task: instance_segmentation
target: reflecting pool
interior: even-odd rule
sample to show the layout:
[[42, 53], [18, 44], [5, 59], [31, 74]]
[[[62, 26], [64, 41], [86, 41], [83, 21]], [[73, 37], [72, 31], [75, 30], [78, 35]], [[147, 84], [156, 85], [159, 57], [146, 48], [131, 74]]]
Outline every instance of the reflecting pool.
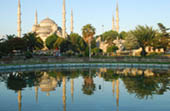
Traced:
[[96, 68], [91, 69], [87, 68], [80, 69], [59, 69], [43, 70], [27, 71], [23, 72], [19, 71], [11, 72], [0, 72], [0, 111], [170, 111], [170, 70], [166, 69], [147, 69], [125, 68], [118, 69]]

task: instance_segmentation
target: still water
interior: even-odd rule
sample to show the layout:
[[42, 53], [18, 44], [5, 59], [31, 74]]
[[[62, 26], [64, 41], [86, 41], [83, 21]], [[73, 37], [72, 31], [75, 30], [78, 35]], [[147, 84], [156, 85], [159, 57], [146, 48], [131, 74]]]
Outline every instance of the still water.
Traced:
[[38, 71], [14, 72], [0, 72], [0, 111], [170, 111], [170, 70], [150, 69], [138, 69], [134, 68], [116, 69], [108, 69], [104, 68], [96, 69], [90, 69], [58, 69]]

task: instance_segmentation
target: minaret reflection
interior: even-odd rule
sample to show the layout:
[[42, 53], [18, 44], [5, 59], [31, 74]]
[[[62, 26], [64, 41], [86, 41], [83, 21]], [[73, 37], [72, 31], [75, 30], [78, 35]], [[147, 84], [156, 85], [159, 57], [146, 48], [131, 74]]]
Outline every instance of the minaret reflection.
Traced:
[[73, 103], [74, 97], [74, 79], [71, 79], [71, 91], [72, 101]]
[[112, 81], [112, 85], [113, 91], [112, 89], [113, 95], [114, 98], [115, 86], [115, 80]]
[[18, 111], [21, 111], [21, 106], [22, 94], [20, 89], [18, 92]]
[[117, 111], [119, 111], [119, 80], [116, 80], [116, 99], [117, 107]]
[[35, 86], [35, 91], [36, 103], [38, 103], [38, 86]]
[[63, 77], [63, 110], [66, 111], [66, 77]]

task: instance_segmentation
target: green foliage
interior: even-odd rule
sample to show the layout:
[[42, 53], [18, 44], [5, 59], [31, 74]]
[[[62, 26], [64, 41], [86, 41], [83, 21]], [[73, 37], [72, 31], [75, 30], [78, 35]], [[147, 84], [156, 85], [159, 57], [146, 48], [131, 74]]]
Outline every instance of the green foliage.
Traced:
[[29, 59], [33, 57], [32, 53], [27, 51], [26, 53], [25, 51], [25, 56], [28, 60]]
[[108, 46], [107, 51], [109, 53], [116, 52], [118, 49], [118, 47], [114, 45], [113, 45], [109, 47]]
[[125, 38], [125, 42], [123, 43], [123, 47], [124, 46], [126, 50], [136, 49], [139, 48], [139, 44], [136, 37], [133, 37], [135, 36], [131, 33], [130, 34], [129, 32]]
[[12, 53], [13, 50], [20, 50], [22, 52], [26, 51], [27, 47], [26, 41], [24, 39], [16, 37], [17, 38], [13, 38], [6, 41], [8, 43], [4, 44], [7, 45], [4, 47], [9, 47], [7, 49], [9, 53]]
[[6, 35], [7, 40], [9, 40], [17, 37], [13, 34], [14, 35]]
[[170, 49], [170, 43], [169, 45], [170, 41], [170, 33], [166, 32], [169, 30], [170, 30], [170, 28], [166, 28], [163, 24], [159, 23], [158, 24], [158, 25], [160, 29], [161, 33], [159, 32], [157, 32], [156, 36], [153, 41], [152, 44], [152, 45], [154, 49], [159, 48], [163, 48], [165, 52], [169, 47]]
[[170, 39], [166, 37], [161, 33], [157, 33], [155, 38], [153, 40], [151, 45], [154, 49], [158, 49], [162, 48], [166, 51], [169, 46], [170, 48], [169, 44], [170, 46], [169, 42], [170, 43], [169, 39], [170, 41]]
[[60, 47], [60, 52], [63, 53], [68, 51], [69, 50], [73, 50], [74, 53], [74, 49], [70, 41], [69, 41], [65, 39], [65, 40], [61, 42]]
[[71, 56], [75, 55], [75, 54], [72, 50], [68, 50], [68, 52], [67, 50], [65, 54], [70, 57]]
[[124, 31], [122, 31], [119, 36], [120, 39], [125, 39], [127, 37], [128, 33]]
[[81, 36], [75, 33], [71, 33], [68, 37], [68, 38], [65, 39], [58, 37], [54, 44], [54, 47], [60, 49], [60, 52], [63, 53], [68, 56], [71, 54], [72, 55], [83, 55], [85, 54], [85, 50], [87, 46], [86, 42], [85, 42]]
[[91, 39], [90, 42], [91, 41], [96, 32], [96, 29], [90, 24], [86, 24], [88, 25], [83, 26], [82, 30], [82, 34], [84, 39], [86, 42], [87, 43], [89, 43], [89, 38]]
[[97, 48], [93, 48], [92, 51], [92, 55], [101, 55], [102, 54], [102, 50], [101, 49], [96, 47]]
[[84, 55], [87, 56], [89, 56], [89, 47], [86, 47]]
[[164, 37], [170, 37], [170, 33], [166, 32], [169, 30], [170, 30], [170, 28], [166, 28], [162, 23], [158, 23], [158, 26]]
[[120, 35], [115, 31], [109, 30], [111, 31], [108, 31], [104, 33], [101, 35], [101, 39], [102, 41], [106, 41], [109, 45], [113, 45], [113, 41], [117, 39], [116, 38]]
[[60, 37], [58, 37], [54, 44], [54, 48], [56, 48], [60, 49], [61, 44], [66, 40]]
[[86, 42], [84, 40], [79, 34], [75, 33], [71, 33], [68, 39], [72, 44], [73, 47], [76, 52], [80, 53], [84, 51], [87, 46]]
[[50, 36], [46, 39], [45, 44], [46, 42], [46, 47], [49, 49], [54, 49], [55, 47], [54, 46], [56, 45], [54, 45], [57, 40], [58, 36], [55, 34], [54, 34]]
[[44, 46], [43, 47], [43, 42], [40, 37], [37, 37], [36, 33], [27, 33], [29, 34], [24, 34], [23, 38], [26, 42], [27, 48], [30, 52], [33, 52], [33, 50], [39, 50], [43, 48]]
[[139, 45], [142, 49], [141, 55], [143, 56], [147, 56], [145, 55], [147, 54], [145, 50], [146, 47], [151, 45], [152, 42], [156, 35], [156, 31], [151, 27], [145, 26], [137, 26], [135, 30], [131, 31], [132, 35], [137, 39]]
[[6, 41], [1, 43], [0, 44], [0, 55], [3, 56], [8, 54], [10, 50], [9, 51], [8, 42]]

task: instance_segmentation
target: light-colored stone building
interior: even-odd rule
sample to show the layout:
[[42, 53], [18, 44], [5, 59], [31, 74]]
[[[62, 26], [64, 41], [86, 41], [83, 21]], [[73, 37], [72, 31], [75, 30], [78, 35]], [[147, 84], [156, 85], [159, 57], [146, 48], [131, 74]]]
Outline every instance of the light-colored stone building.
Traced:
[[[119, 17], [119, 5], [117, 0], [116, 9], [116, 19], [115, 21], [114, 16], [113, 14], [112, 21], [112, 31], [115, 31], [119, 33], [120, 26], [119, 25], [119, 20], [120, 22]], [[98, 37], [96, 40], [98, 47], [98, 48], [102, 49], [105, 54], [107, 51], [107, 47], [108, 49], [109, 45], [106, 41], [102, 41], [101, 38], [102, 37]], [[117, 37], [117, 39], [113, 41], [113, 45], [114, 44], [119, 48], [118, 52], [121, 52], [123, 49], [123, 45], [122, 45], [124, 41], [125, 40], [122, 40]], [[116, 22], [116, 27], [115, 25]]]
[[38, 34], [37, 36], [40, 37], [45, 43], [45, 41], [47, 38], [48, 37], [53, 34], [56, 34], [60, 37], [62, 37], [62, 31], [61, 27], [60, 27], [51, 19], [47, 17], [47, 18], [41, 21], [40, 24], [35, 23], [32, 28], [32, 32], [34, 32]]
[[[148, 47], [145, 48], [145, 52], [146, 50], [147, 54], [156, 53], [164, 53], [164, 49], [163, 48], [159, 49], [155, 49], [154, 51], [153, 47], [148, 46]], [[142, 48], [140, 48], [138, 49], [132, 50], [132, 56], [140, 56], [141, 52], [142, 52]]]

